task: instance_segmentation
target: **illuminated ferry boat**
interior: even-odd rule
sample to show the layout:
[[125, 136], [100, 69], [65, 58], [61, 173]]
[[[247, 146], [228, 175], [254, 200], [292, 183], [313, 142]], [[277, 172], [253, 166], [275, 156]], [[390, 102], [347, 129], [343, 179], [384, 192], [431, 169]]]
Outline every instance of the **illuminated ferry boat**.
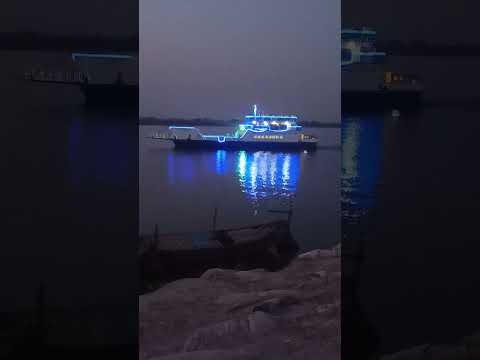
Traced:
[[301, 131], [302, 127], [297, 124], [298, 116], [290, 115], [262, 115], [257, 113], [257, 107], [255, 104], [253, 114], [245, 116], [244, 122], [238, 126], [232, 134], [212, 135], [203, 134], [198, 128], [187, 126], [169, 126], [170, 134], [166, 135], [155, 135], [151, 138], [162, 140], [172, 140], [177, 148], [207, 148], [244, 150], [245, 149], [258, 149], [273, 150], [294, 149], [298, 150], [315, 149], [317, 144], [317, 140], [314, 136], [305, 134]]

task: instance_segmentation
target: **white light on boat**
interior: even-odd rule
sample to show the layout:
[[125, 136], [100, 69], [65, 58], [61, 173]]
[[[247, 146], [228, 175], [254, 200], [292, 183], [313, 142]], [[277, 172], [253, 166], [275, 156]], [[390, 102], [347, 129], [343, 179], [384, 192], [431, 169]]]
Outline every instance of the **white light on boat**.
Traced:
[[268, 126], [268, 122], [266, 121], [264, 121], [263, 124], [264, 126]]
[[277, 124], [278, 126], [278, 122], [276, 121], [272, 121], [271, 124], [276, 126]]
[[257, 121], [253, 120], [255, 121], [252, 121], [253, 126], [254, 125], [257, 125]]
[[288, 121], [287, 121], [284, 123], [286, 127], [290, 127], [291, 125], [292, 124]]

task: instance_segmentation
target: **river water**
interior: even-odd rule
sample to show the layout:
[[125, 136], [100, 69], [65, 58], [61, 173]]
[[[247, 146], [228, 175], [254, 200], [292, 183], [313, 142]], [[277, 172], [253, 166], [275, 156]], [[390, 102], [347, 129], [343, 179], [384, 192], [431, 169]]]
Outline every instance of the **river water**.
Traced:
[[[284, 211], [293, 206], [292, 231], [302, 250], [331, 246], [339, 241], [341, 236], [340, 217], [340, 128], [305, 128], [304, 132], [316, 135], [323, 146], [332, 148], [302, 153], [252, 151], [195, 151], [175, 150], [170, 142], [147, 139], [148, 135], [168, 130], [163, 126], [141, 126], [140, 131], [139, 220], [141, 234], [151, 234], [157, 224], [160, 232], [205, 231], [211, 229], [214, 209], [218, 209], [217, 228], [239, 227], [276, 219], [285, 219], [286, 215], [268, 212], [274, 210]], [[233, 130], [226, 127], [201, 127], [203, 133], [220, 134]]]
[[353, 247], [363, 239], [365, 256], [360, 281], [360, 299], [362, 306], [380, 339], [379, 349], [383, 352], [391, 352], [419, 344], [450, 342], [478, 330], [480, 296], [475, 285], [480, 283], [480, 272], [476, 271], [479, 251], [477, 218], [480, 208], [480, 171], [478, 167], [478, 142], [480, 109], [473, 99], [478, 98], [479, 72], [475, 69], [478, 58], [395, 58], [391, 60], [398, 69], [422, 75], [426, 87], [426, 99], [432, 104], [416, 112], [401, 112], [400, 117], [392, 117], [391, 112], [342, 113], [342, 210], [344, 243]]
[[[125, 343], [136, 337], [136, 312], [131, 311], [137, 305], [137, 265], [136, 261], [138, 214], [138, 111], [89, 110], [84, 108], [82, 94], [75, 86], [33, 84], [23, 80], [23, 74], [32, 67], [44, 63], [62, 66], [68, 62], [70, 53], [2, 52], [0, 60], [3, 69], [10, 70], [1, 74], [2, 100], [1, 163], [2, 185], [2, 207], [6, 226], [2, 228], [2, 243], [0, 251], [0, 280], [3, 289], [0, 298], [2, 312], [33, 309], [36, 290], [43, 283], [48, 309], [65, 309], [69, 314], [63, 333], [55, 337], [52, 341], [104, 342]], [[47, 313], [48, 321], [53, 321]]]
[[1, 66], [11, 70], [0, 75], [3, 95], [1, 144], [2, 204], [6, 214], [7, 226], [0, 251], [2, 292], [0, 303], [4, 311], [33, 306], [35, 289], [42, 282], [47, 286], [47, 304], [78, 308], [103, 303], [108, 327], [118, 318], [117, 332], [106, 332], [114, 343], [131, 339], [136, 330], [137, 320], [131, 318], [131, 331], [121, 332], [121, 320], [136, 306], [137, 266], [135, 257], [138, 233], [150, 233], [157, 223], [161, 232], [204, 231], [211, 227], [214, 208], [219, 208], [218, 227], [242, 226], [284, 216], [267, 211], [287, 209], [291, 201], [294, 210], [292, 230], [303, 251], [333, 244], [341, 238], [340, 219], [344, 223], [343, 238], [356, 242], [360, 227], [364, 232], [366, 255], [361, 282], [363, 308], [381, 336], [381, 350], [392, 351], [419, 343], [445, 341], [474, 331], [480, 322], [478, 311], [479, 296], [473, 285], [480, 283], [477, 267], [479, 248], [477, 223], [480, 204], [478, 156], [479, 105], [466, 100], [478, 93], [477, 58], [394, 58], [396, 66], [423, 75], [429, 96], [441, 101], [416, 113], [402, 113], [397, 119], [389, 113], [343, 114], [342, 135], [339, 129], [310, 129], [330, 145], [341, 142], [344, 150], [322, 150], [306, 153], [228, 152], [223, 151], [192, 153], [173, 150], [170, 145], [145, 139], [157, 127], [138, 126], [138, 113], [88, 111], [82, 107], [81, 93], [75, 88], [24, 83], [23, 72], [39, 62], [65, 64], [68, 54], [24, 52], [2, 52]]

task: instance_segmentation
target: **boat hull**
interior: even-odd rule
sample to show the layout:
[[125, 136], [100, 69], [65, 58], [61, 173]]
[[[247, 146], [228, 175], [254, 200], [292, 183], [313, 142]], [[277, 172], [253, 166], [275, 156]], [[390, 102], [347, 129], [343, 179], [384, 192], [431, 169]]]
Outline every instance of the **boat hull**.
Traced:
[[260, 150], [283, 151], [288, 150], [292, 151], [315, 150], [318, 145], [314, 142], [269, 142], [257, 141], [259, 142], [251, 141], [229, 141], [221, 142], [209, 140], [199, 140], [177, 139], [172, 139], [176, 148], [185, 149], [214, 149], [237, 150]]
[[128, 85], [106, 84], [88, 84], [86, 85], [82, 85], [81, 89], [85, 99], [85, 105], [90, 106], [96, 106], [134, 107], [138, 106], [139, 101], [138, 92], [138, 85]]

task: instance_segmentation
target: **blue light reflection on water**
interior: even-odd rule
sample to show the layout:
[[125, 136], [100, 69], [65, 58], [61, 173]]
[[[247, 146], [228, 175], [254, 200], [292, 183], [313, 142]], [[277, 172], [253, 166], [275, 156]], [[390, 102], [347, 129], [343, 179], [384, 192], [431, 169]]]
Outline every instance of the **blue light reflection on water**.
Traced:
[[85, 119], [80, 116], [74, 116], [71, 121], [68, 130], [68, 154], [70, 177], [70, 181], [75, 188], [84, 190], [88, 187], [98, 183], [120, 187], [125, 187], [134, 178], [131, 171], [138, 159], [131, 150], [136, 147], [133, 142], [135, 139], [132, 135], [132, 126], [125, 121], [114, 122], [101, 117], [89, 119]]
[[381, 117], [369, 116], [364, 116], [360, 118], [344, 117], [342, 121], [342, 211], [343, 221], [347, 223], [356, 223], [371, 209], [375, 206], [376, 200], [377, 187], [382, 173], [383, 135], [384, 122]]
[[300, 173], [300, 154], [261, 152], [250, 153], [245, 151], [241, 151], [236, 154], [235, 172], [241, 186], [242, 191], [245, 193], [249, 200], [255, 204], [264, 199], [273, 197], [278, 198], [288, 198], [295, 194]]
[[226, 151], [224, 150], [218, 150], [216, 153], [216, 173], [219, 175], [224, 175], [225, 173], [225, 166], [226, 166], [225, 162], [226, 158]]
[[279, 153], [259, 151], [255, 152], [240, 151], [230, 152], [223, 150], [201, 154], [201, 161], [194, 161], [191, 153], [172, 152], [167, 155], [167, 170], [168, 180], [170, 184], [190, 182], [197, 178], [201, 178], [206, 168], [213, 175], [221, 177], [231, 173], [238, 181], [241, 189], [251, 204], [256, 205], [263, 200], [273, 198], [288, 198], [295, 194], [300, 173], [301, 154], [295, 153]]

